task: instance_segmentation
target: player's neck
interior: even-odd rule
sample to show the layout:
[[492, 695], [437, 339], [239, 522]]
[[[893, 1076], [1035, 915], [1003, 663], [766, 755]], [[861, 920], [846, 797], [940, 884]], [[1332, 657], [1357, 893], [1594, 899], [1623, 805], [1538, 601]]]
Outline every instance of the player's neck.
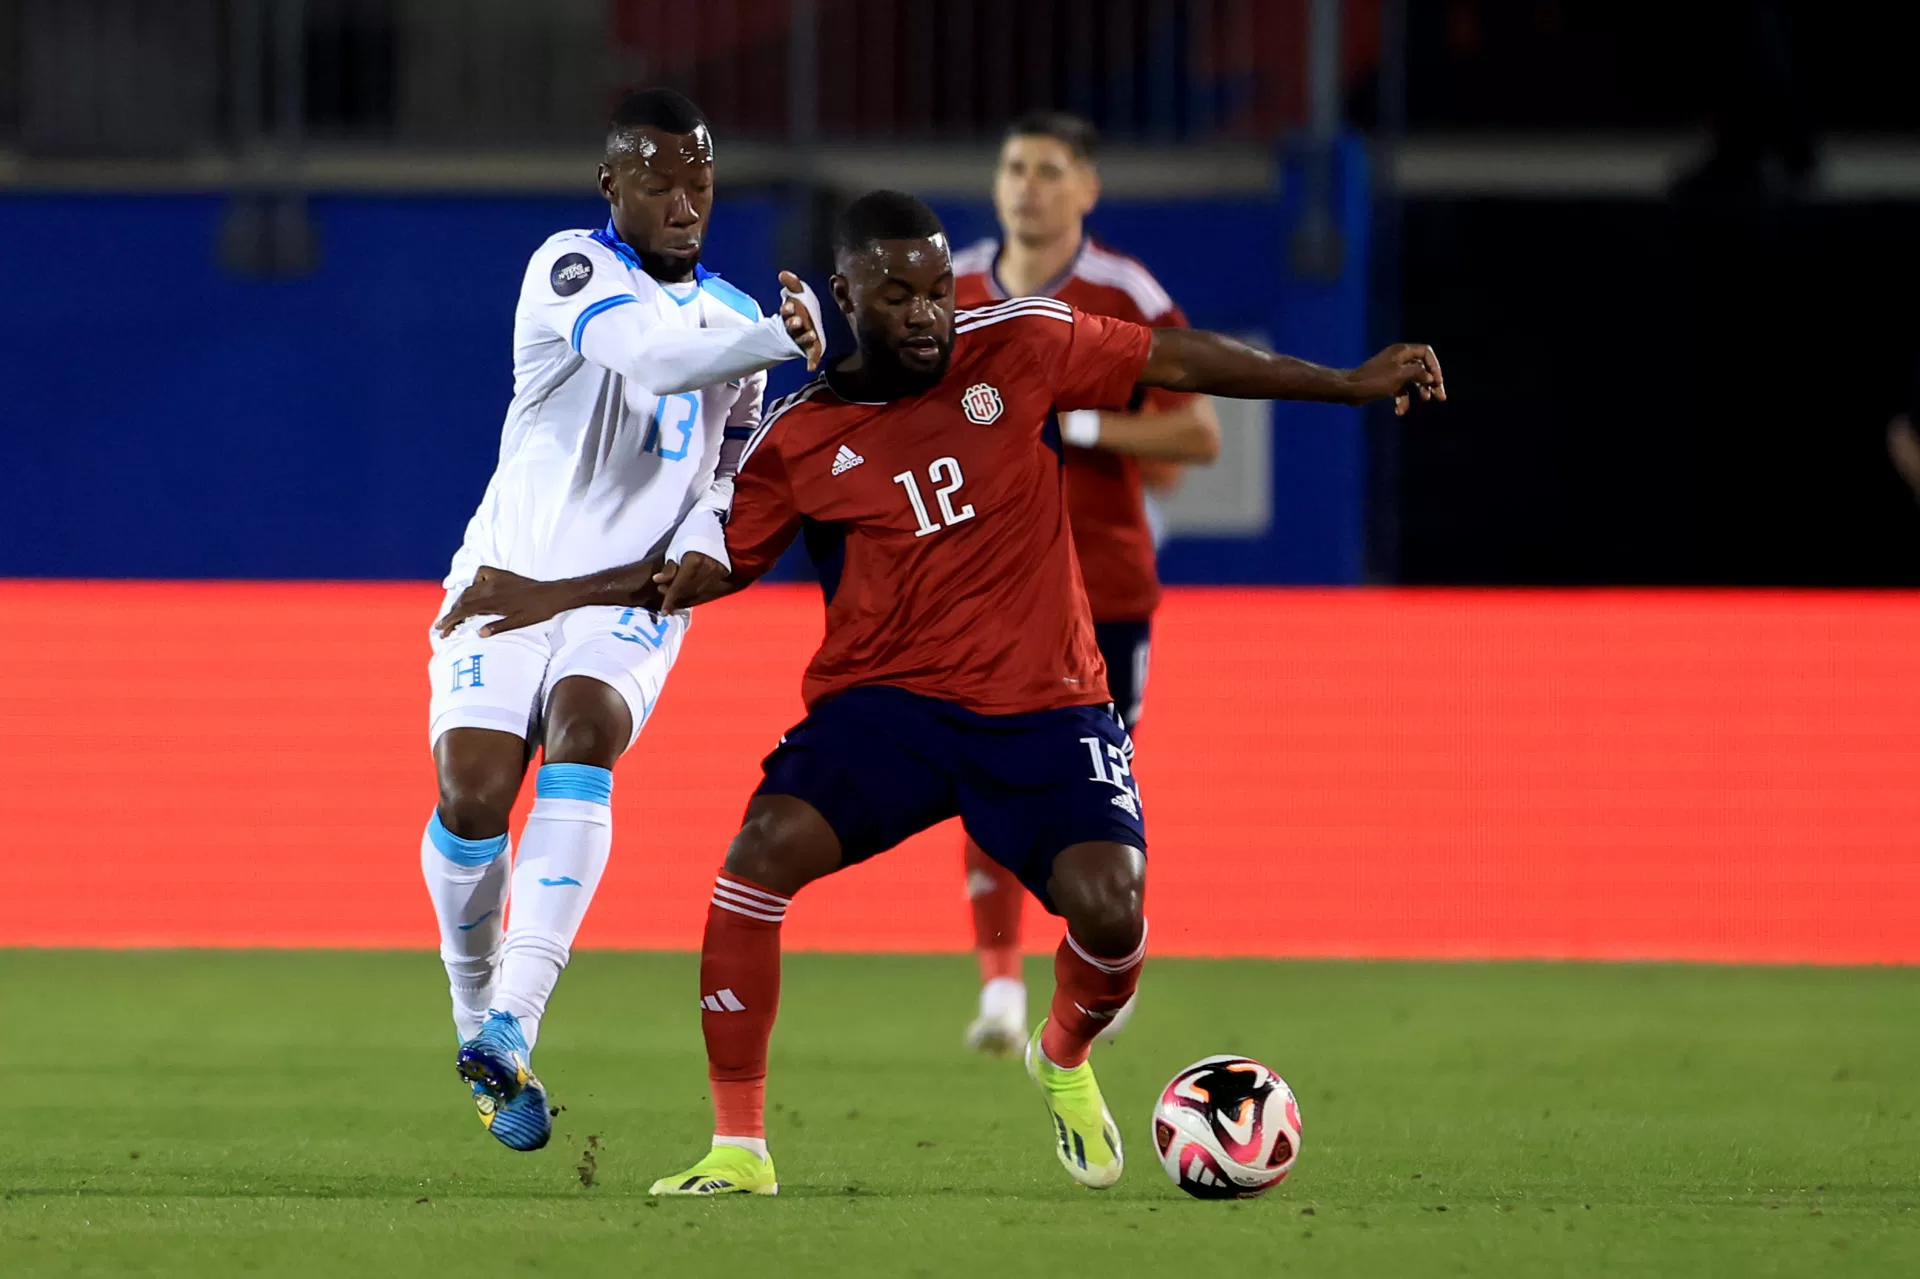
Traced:
[[638, 258], [643, 272], [661, 284], [686, 284], [697, 281], [698, 260], [689, 261], [683, 258], [670, 258], [641, 249], [620, 225], [617, 214], [608, 221], [614, 235]]
[[1048, 242], [1031, 244], [1010, 238], [1004, 243], [996, 268], [998, 281], [1012, 297], [1042, 294], [1065, 272], [1081, 249], [1085, 231], [1077, 231]]
[[695, 283], [696, 278], [696, 265], [691, 263], [640, 253], [642, 269], [657, 282], [664, 285], [683, 285]]
[[877, 378], [873, 368], [859, 351], [855, 351], [830, 364], [825, 371], [828, 383], [834, 393], [854, 402], [879, 402], [891, 399], [883, 377]]
[[932, 388], [945, 376], [946, 365], [934, 376], [911, 375], [870, 360], [856, 350], [826, 368], [827, 385], [841, 398], [855, 403], [886, 403], [920, 394]]

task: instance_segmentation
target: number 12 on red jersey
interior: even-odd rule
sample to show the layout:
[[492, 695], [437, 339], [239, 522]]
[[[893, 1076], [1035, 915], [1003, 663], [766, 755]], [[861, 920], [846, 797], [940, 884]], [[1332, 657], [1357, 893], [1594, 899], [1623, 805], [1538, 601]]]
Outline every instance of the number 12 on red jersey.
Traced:
[[965, 482], [960, 465], [954, 457], [943, 457], [933, 462], [928, 469], [929, 482], [937, 486], [935, 493], [942, 519], [940, 523], [933, 522], [915, 476], [910, 470], [893, 476], [892, 481], [903, 486], [917, 521], [916, 537], [924, 537], [973, 518], [976, 513], [973, 504], [966, 504], [956, 512], [952, 498]]

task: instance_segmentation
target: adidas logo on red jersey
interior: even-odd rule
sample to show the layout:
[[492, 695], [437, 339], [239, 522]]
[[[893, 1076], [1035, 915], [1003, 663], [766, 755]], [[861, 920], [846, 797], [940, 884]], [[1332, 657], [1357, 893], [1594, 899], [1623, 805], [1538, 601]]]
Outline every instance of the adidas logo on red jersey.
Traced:
[[836, 455], [831, 470], [832, 475], [837, 476], [855, 467], [864, 464], [865, 459], [845, 445], [841, 445]]

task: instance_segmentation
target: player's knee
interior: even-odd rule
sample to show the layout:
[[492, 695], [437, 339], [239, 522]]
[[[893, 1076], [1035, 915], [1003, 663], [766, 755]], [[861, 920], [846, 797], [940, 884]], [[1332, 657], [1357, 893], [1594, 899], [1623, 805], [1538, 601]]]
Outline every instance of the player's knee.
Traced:
[[491, 839], [505, 833], [527, 762], [527, 743], [517, 735], [495, 730], [465, 727], [448, 730], [433, 745], [439, 796], [438, 810], [441, 823], [451, 834], [464, 839]]
[[786, 897], [838, 867], [841, 853], [837, 836], [819, 813], [804, 802], [784, 796], [761, 796], [750, 804], [745, 822], [727, 850], [725, 871]]
[[1089, 843], [1070, 847], [1057, 858], [1049, 883], [1049, 895], [1076, 938], [1096, 955], [1125, 955], [1138, 946], [1144, 934], [1145, 859], [1140, 850], [1114, 843]]
[[550, 727], [545, 737], [544, 754], [546, 762], [587, 764], [610, 769], [627, 746], [626, 734], [602, 721], [584, 717], [576, 717]]
[[519, 777], [473, 773], [441, 776], [438, 811], [441, 823], [452, 834], [463, 839], [490, 839], [506, 833], [512, 808], [519, 786]]
[[631, 714], [619, 692], [599, 680], [583, 677], [568, 677], [557, 685], [547, 707], [547, 726], [543, 743], [546, 762], [586, 764], [611, 769], [628, 745], [632, 729]]

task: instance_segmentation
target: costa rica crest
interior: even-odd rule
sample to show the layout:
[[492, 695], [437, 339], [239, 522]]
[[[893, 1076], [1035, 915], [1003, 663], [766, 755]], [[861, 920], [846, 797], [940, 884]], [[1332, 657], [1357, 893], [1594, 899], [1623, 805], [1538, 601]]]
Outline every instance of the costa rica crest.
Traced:
[[1002, 415], [1004, 406], [1000, 393], [994, 386], [984, 383], [977, 383], [967, 389], [962, 395], [962, 409], [969, 420], [980, 425], [990, 425]]

